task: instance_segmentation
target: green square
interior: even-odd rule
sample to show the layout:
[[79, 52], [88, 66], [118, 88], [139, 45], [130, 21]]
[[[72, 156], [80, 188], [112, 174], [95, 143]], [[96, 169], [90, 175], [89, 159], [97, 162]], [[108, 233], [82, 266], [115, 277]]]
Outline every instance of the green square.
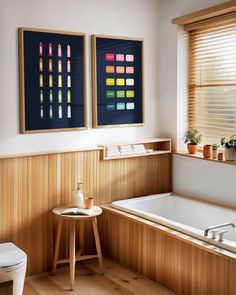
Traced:
[[125, 96], [125, 91], [117, 91], [116, 94], [117, 98], [124, 98]]
[[106, 91], [106, 97], [109, 98], [115, 98], [115, 91]]

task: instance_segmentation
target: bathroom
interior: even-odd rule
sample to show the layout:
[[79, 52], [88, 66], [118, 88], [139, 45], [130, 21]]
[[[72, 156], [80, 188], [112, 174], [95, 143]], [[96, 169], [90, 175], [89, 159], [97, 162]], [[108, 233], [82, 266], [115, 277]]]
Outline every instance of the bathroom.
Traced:
[[[1, 52], [0, 143], [0, 294], [28, 295], [49, 294], [121, 294], [236, 295], [236, 205], [235, 190], [236, 162], [235, 142], [236, 127], [234, 94], [236, 66], [234, 59], [236, 1], [206, 0], [76, 0], [60, 1], [1, 0], [0, 19]], [[191, 155], [188, 150], [190, 142], [197, 148], [197, 153]], [[232, 149], [235, 154], [228, 155]], [[227, 148], [233, 142], [235, 146]]]

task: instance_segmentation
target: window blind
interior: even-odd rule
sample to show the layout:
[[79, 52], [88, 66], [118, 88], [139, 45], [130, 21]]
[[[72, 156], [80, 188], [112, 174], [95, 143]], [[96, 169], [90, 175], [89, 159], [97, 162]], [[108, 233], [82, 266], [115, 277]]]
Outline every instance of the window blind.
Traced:
[[195, 30], [189, 32], [189, 89], [188, 118], [189, 128], [195, 128], [199, 130], [202, 135], [202, 144], [209, 144], [221, 141], [221, 137], [229, 137], [236, 133], [236, 23], [214, 28], [207, 28]]

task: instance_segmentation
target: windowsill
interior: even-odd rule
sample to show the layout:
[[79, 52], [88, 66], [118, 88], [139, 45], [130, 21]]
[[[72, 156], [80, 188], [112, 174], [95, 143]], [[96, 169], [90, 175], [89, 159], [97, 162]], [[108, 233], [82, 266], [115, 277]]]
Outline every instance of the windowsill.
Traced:
[[223, 161], [212, 159], [203, 158], [203, 157], [202, 153], [192, 154], [181, 152], [177, 152], [173, 154], [183, 156], [188, 157], [189, 157], [202, 160], [214, 162], [224, 164], [232, 165], [236, 165], [236, 161], [227, 161], [223, 160]]

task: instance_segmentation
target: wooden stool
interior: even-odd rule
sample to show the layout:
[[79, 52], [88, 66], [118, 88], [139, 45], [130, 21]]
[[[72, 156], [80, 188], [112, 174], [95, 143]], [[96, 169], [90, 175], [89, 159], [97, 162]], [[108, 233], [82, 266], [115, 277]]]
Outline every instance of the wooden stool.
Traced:
[[[97, 220], [96, 216], [100, 215], [102, 212], [102, 208], [95, 206], [88, 210], [91, 214], [90, 216], [80, 215], [61, 215], [62, 212], [72, 206], [66, 206], [62, 207], [54, 208], [53, 211], [54, 214], [59, 217], [59, 220], [57, 228], [55, 248], [54, 256], [53, 269], [52, 271], [55, 275], [57, 264], [64, 263], [70, 263], [70, 278], [71, 290], [74, 290], [75, 270], [75, 262], [85, 260], [87, 259], [98, 258], [100, 267], [101, 274], [105, 273], [104, 272], [102, 254], [98, 229], [97, 224]], [[93, 255], [84, 255], [84, 226], [83, 221], [87, 220], [91, 220], [92, 222], [97, 254]], [[58, 259], [59, 253], [62, 224], [63, 220], [69, 220], [69, 258], [63, 259]], [[79, 233], [80, 237], [79, 242], [80, 240], [80, 248], [76, 255], [75, 242], [75, 222], [80, 220], [80, 228]]]

